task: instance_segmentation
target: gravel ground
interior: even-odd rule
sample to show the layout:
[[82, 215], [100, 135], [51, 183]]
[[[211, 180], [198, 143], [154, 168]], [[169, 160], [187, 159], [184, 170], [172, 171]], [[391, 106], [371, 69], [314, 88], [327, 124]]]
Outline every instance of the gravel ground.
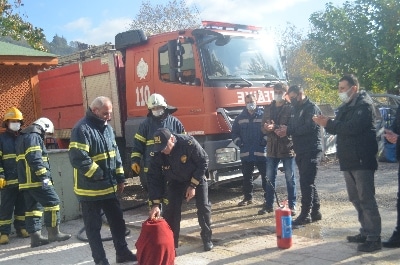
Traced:
[[[321, 211], [324, 218], [320, 221], [294, 230], [293, 234], [309, 238], [329, 240], [358, 233], [359, 226], [355, 209], [348, 200], [344, 179], [339, 169], [337, 160], [332, 157], [326, 157], [319, 167], [316, 184], [321, 201]], [[210, 188], [209, 195], [212, 205], [213, 212], [212, 214], [214, 234], [218, 235], [214, 240], [223, 241], [258, 233], [275, 233], [275, 223], [274, 214], [260, 215], [256, 214], [263, 204], [263, 192], [260, 178], [256, 178], [254, 192], [254, 204], [243, 207], [237, 207], [238, 202], [242, 199], [241, 181]], [[395, 225], [396, 215], [397, 177], [398, 163], [386, 163], [380, 162], [375, 180], [376, 186], [376, 196], [382, 219], [382, 235], [383, 239], [390, 236]], [[123, 208], [131, 207], [145, 202], [146, 192], [137, 185], [137, 180], [132, 179], [132, 185], [128, 186], [122, 200]], [[196, 213], [194, 201], [182, 205], [183, 222], [193, 222], [194, 235], [198, 234]], [[278, 173], [276, 187], [278, 198], [283, 201], [286, 197], [286, 186], [283, 173]], [[300, 202], [301, 194], [298, 185], [298, 213], [301, 206]], [[143, 207], [139, 210], [147, 213], [147, 208]]]

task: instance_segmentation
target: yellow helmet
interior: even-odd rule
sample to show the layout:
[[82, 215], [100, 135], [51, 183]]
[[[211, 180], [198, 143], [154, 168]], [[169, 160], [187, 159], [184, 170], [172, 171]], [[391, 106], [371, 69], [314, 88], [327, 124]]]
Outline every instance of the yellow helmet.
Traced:
[[13, 120], [18, 120], [22, 121], [23, 120], [23, 116], [20, 110], [15, 107], [12, 107], [8, 110], [7, 110], [4, 116], [4, 120], [2, 121]]

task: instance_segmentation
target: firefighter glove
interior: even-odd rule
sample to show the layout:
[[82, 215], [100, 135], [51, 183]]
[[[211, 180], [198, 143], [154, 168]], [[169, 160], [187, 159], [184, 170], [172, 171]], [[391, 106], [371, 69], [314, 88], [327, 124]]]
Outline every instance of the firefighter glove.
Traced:
[[2, 174], [0, 177], [0, 189], [4, 188], [6, 185], [6, 181], [4, 176]]
[[138, 176], [140, 172], [140, 168], [141, 169], [139, 164], [137, 163], [133, 163], [131, 166], [131, 167], [134, 173], [135, 172]]

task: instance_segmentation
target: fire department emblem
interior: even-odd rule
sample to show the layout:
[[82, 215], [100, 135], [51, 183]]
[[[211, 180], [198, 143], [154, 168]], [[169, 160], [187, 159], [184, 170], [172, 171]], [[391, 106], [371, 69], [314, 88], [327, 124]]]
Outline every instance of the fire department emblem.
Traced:
[[148, 64], [143, 60], [145, 59], [141, 58], [137, 65], [136, 71], [138, 76], [140, 80], [145, 79], [148, 73]]
[[186, 163], [187, 161], [187, 156], [186, 155], [182, 155], [180, 159], [181, 161], [181, 163]]

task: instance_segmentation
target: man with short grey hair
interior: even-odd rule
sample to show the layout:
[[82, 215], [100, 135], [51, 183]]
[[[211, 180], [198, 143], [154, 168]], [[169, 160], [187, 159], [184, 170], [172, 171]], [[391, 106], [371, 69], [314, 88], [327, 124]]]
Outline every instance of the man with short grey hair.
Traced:
[[86, 233], [95, 263], [99, 265], [109, 265], [103, 245], [100, 232], [102, 224], [101, 212], [104, 212], [109, 224], [116, 253], [116, 262], [120, 263], [137, 260], [136, 256], [128, 249], [125, 234], [126, 228], [122, 210], [117, 195], [123, 192], [125, 180], [121, 157], [117, 146], [113, 129], [107, 122], [111, 119], [112, 111], [112, 103], [109, 98], [101, 96], [94, 99], [86, 113], [86, 116], [79, 121], [72, 130], [69, 148], [69, 155], [70, 161], [74, 169], [74, 191], [82, 207], [82, 214], [85, 227]]

